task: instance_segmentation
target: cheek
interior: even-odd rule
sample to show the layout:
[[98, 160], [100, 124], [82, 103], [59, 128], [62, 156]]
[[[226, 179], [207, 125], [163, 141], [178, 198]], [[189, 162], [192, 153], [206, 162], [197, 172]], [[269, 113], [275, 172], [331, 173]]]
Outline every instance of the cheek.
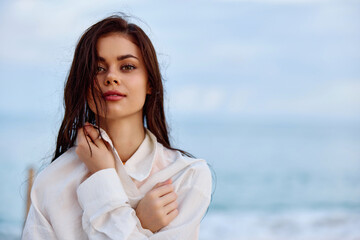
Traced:
[[95, 90], [95, 92], [96, 104], [94, 98], [94, 97], [90, 89], [88, 93], [87, 102], [88, 104], [90, 109], [96, 114], [98, 114], [96, 107], [97, 107], [99, 111], [104, 104], [104, 102], [102, 100], [101, 96], [101, 92], [100, 92], [97, 90]]
[[144, 103], [145, 99], [146, 99], [147, 91], [147, 87], [146, 83], [144, 84], [139, 85], [135, 88], [137, 88], [136, 95], [136, 97], [139, 103]]
[[91, 94], [89, 96], [88, 94], [87, 102], [90, 109], [96, 114], [97, 114], [97, 113], [94, 100]]

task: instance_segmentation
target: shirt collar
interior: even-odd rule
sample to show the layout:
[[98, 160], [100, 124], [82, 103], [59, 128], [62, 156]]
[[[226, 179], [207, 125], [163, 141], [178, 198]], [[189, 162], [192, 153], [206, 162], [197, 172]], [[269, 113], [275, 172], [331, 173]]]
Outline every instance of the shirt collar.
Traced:
[[[157, 140], [155, 136], [149, 130], [145, 128], [146, 130], [145, 138], [133, 155], [127, 160], [124, 166], [125, 170], [130, 177], [140, 182], [146, 179], [150, 175], [152, 167], [155, 157], [157, 146]], [[117, 153], [110, 138], [103, 128], [99, 128], [103, 139], [108, 142], [115, 151], [117, 155]]]
[[150, 174], [155, 157], [157, 141], [155, 136], [146, 128], [146, 132], [144, 140], [134, 154], [125, 163], [124, 167], [129, 176], [136, 180], [140, 182], [146, 179]]

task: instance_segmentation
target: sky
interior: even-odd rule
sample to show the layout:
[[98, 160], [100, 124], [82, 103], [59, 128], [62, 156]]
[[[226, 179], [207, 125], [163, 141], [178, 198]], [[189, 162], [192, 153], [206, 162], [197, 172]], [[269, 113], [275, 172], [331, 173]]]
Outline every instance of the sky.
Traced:
[[166, 108], [171, 116], [223, 119], [272, 119], [276, 121], [289, 120], [359, 122], [360, 118], [360, 1], [350, 0], [270, 0], [154, 1], [106, 1], [84, 0], [76, 1], [6, 0], [0, 2], [0, 72], [0, 116], [35, 117], [54, 119], [61, 119], [63, 86], [71, 63], [74, 49], [81, 34], [94, 23], [116, 12], [123, 12], [132, 16], [132, 21], [141, 26], [149, 36], [157, 51], [166, 89]]
[[[78, 40], [84, 31], [94, 23], [116, 12], [123, 12], [132, 16], [131, 21], [141, 26], [151, 39], [157, 52], [166, 90], [166, 109], [170, 122], [184, 120], [198, 121], [211, 131], [216, 124], [205, 125], [210, 121], [235, 121], [235, 125], [242, 120], [253, 122], [285, 122], [338, 123], [346, 126], [350, 123], [359, 126], [360, 120], [360, 0], [176, 0], [170, 1], [120, 0], [67, 0], [57, 1], [35, 0], [0, 0], [0, 110], [0, 146], [5, 150], [2, 157], [3, 183], [23, 179], [25, 166], [42, 162], [52, 154], [55, 136], [62, 118], [63, 86], [72, 61], [73, 53]], [[295, 129], [297, 141], [276, 145], [277, 127], [269, 141], [264, 143], [257, 139], [256, 132], [266, 128], [254, 128], [255, 134], [238, 124], [240, 131], [245, 131], [240, 138], [228, 139], [226, 133], [217, 135], [220, 142], [223, 138], [229, 148], [250, 146], [238, 156], [248, 160], [234, 163], [273, 164], [272, 153], [278, 151], [285, 160], [295, 153], [300, 165], [313, 167], [313, 160], [326, 167], [339, 166], [358, 166], [357, 138], [351, 138], [349, 143], [340, 137], [348, 133], [342, 131], [332, 145], [325, 145], [319, 153], [312, 148], [321, 146], [321, 137], [331, 139], [331, 132], [314, 139], [301, 138], [303, 128]], [[210, 133], [205, 144], [196, 143], [197, 138], [193, 138], [183, 149], [193, 146], [199, 156], [214, 154], [213, 160], [222, 152], [214, 151], [216, 143]], [[2, 184], [2, 188], [9, 193], [6, 201], [13, 202], [12, 197], [18, 201], [15, 206], [20, 206], [19, 191], [10, 184]], [[15, 220], [22, 214], [21, 209], [10, 212]], [[220, 169], [221, 161], [214, 161], [214, 169]], [[312, 127], [303, 132], [304, 136], [315, 136], [310, 134]], [[43, 129], [34, 128], [34, 118]], [[190, 131], [199, 126], [191, 123]], [[24, 143], [22, 149], [18, 150], [18, 143]], [[289, 161], [290, 166], [299, 166], [295, 163]], [[175, 132], [184, 130], [175, 126]], [[281, 163], [284, 171], [288, 165]], [[327, 154], [334, 154], [333, 158], [328, 158]], [[329, 159], [339, 163], [332, 165]], [[10, 122], [20, 120], [18, 125]], [[219, 190], [223, 186], [220, 179]]]

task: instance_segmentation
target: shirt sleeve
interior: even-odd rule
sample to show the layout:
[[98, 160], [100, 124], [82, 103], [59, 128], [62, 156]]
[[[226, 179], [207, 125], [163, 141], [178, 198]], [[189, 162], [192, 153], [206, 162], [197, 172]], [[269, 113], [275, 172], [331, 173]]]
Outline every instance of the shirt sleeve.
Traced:
[[42, 240], [57, 239], [52, 227], [43, 214], [42, 214], [36, 201], [32, 198], [32, 203], [30, 207], [26, 222], [23, 231], [21, 240]]
[[158, 240], [170, 239], [175, 240], [185, 239], [190, 240], [198, 238], [199, 224], [205, 213], [210, 202], [210, 197], [203, 193], [203, 189], [194, 187], [182, 188], [182, 192], [178, 194], [179, 211], [179, 215], [167, 226], [156, 233], [153, 233], [149, 230], [142, 228], [139, 220], [136, 215], [135, 210], [129, 205], [129, 201], [124, 189], [115, 169], [105, 169], [95, 173], [82, 183], [79, 187], [77, 191], [79, 203], [83, 210], [83, 215], [82, 220], [83, 228], [90, 240], [98, 240], [102, 239], [143, 240], [147, 239]]

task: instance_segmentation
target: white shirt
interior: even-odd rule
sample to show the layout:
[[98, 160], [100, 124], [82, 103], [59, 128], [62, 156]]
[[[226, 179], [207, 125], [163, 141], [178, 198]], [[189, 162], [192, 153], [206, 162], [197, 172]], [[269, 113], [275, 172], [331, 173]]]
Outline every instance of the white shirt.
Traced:
[[[201, 159], [194, 159], [181, 155], [180, 152], [168, 149], [156, 141], [156, 137], [147, 129], [145, 139], [130, 159], [123, 165], [108, 135], [102, 130], [102, 136], [112, 147], [116, 163], [116, 169], [111, 168], [98, 171], [86, 179], [88, 171], [85, 165], [78, 157], [73, 146], [41, 172], [36, 177], [31, 193], [32, 204], [24, 227], [22, 239], [46, 240], [57, 239], [69, 240], [94, 239], [117, 239], [126, 240], [155, 239], [162, 240], [169, 239], [178, 240], [182, 239], [187, 240], [198, 239], [199, 225], [210, 203], [212, 182], [211, 173], [205, 161]], [[153, 186], [170, 178], [172, 179], [177, 198], [179, 214], [169, 225], [154, 233], [147, 229], [143, 229], [140, 222], [135, 213], [135, 209], [138, 203]]]

